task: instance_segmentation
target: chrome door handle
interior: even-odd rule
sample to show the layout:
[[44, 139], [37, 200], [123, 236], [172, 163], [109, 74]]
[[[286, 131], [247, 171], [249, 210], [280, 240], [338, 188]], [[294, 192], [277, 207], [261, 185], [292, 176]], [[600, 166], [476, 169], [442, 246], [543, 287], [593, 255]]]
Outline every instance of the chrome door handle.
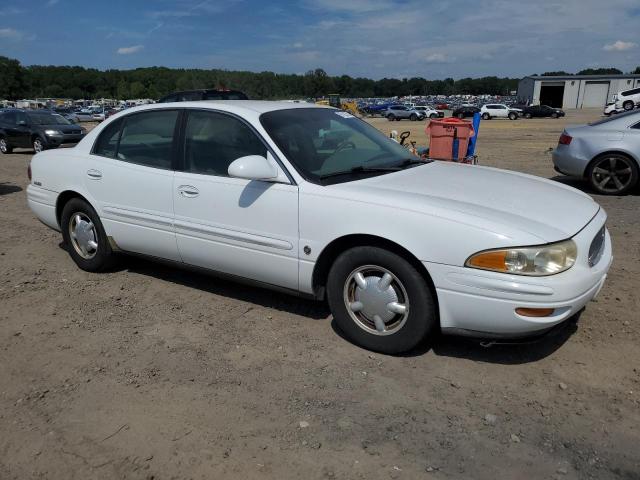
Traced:
[[91, 169], [87, 171], [87, 176], [91, 179], [98, 180], [102, 178], [102, 174], [100, 171], [92, 169]]
[[198, 189], [192, 186], [188, 185], [182, 185], [178, 187], [179, 194], [184, 197], [188, 198], [192, 198], [196, 197], [200, 194], [199, 193]]

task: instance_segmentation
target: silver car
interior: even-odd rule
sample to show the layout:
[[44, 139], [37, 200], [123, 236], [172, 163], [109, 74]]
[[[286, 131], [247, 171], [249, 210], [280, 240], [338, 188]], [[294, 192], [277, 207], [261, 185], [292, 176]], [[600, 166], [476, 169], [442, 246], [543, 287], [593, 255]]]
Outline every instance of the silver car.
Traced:
[[421, 120], [425, 118], [425, 113], [417, 110], [411, 107], [406, 106], [402, 105], [391, 105], [387, 110], [384, 115], [389, 121], [407, 119], [414, 121]]
[[629, 193], [638, 183], [640, 164], [640, 112], [631, 112], [604, 119], [587, 125], [566, 128], [560, 137], [559, 142], [552, 155], [555, 170], [565, 175], [587, 179], [595, 191], [602, 194], [620, 195]]

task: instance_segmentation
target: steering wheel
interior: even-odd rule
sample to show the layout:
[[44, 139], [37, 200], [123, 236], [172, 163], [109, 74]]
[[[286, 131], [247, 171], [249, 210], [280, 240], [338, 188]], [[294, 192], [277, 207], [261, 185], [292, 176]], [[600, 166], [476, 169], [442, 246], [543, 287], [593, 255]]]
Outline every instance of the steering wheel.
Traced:
[[351, 141], [344, 141], [335, 149], [334, 154], [335, 154], [344, 149], [348, 148], [355, 149], [356, 147], [356, 145]]
[[405, 131], [401, 133], [399, 137], [400, 141], [400, 145], [404, 145], [405, 140], [411, 135], [410, 131]]

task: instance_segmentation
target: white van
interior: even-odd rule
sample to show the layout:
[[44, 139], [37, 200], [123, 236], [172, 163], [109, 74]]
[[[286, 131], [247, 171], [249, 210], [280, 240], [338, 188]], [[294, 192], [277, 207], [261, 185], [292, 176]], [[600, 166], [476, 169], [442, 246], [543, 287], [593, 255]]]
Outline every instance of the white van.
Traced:
[[636, 105], [640, 104], [640, 88], [635, 88], [619, 92], [614, 96], [615, 106], [616, 104], [616, 109], [623, 109], [626, 111], [632, 110]]

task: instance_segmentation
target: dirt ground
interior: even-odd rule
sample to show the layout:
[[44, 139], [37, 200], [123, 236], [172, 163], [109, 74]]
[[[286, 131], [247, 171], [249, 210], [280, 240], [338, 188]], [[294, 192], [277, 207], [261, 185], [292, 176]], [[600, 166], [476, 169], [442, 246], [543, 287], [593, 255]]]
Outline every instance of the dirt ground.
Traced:
[[[325, 305], [127, 257], [116, 272], [95, 275], [78, 270], [61, 245], [61, 236], [37, 222], [25, 203], [26, 171], [31, 152], [0, 156], [0, 479], [299, 479], [526, 479], [550, 478], [640, 479], [640, 274], [640, 195], [596, 198], [608, 212], [615, 258], [606, 286], [573, 327], [543, 341], [531, 345], [483, 347], [474, 342], [448, 337], [400, 358], [374, 354], [351, 345], [336, 332]], [[479, 163], [554, 178], [549, 152], [565, 124], [594, 120], [600, 112], [581, 110], [559, 120], [483, 121], [478, 144]], [[419, 143], [424, 143], [424, 123], [371, 121], [383, 131], [410, 129]], [[581, 182], [567, 182], [587, 191]]]

